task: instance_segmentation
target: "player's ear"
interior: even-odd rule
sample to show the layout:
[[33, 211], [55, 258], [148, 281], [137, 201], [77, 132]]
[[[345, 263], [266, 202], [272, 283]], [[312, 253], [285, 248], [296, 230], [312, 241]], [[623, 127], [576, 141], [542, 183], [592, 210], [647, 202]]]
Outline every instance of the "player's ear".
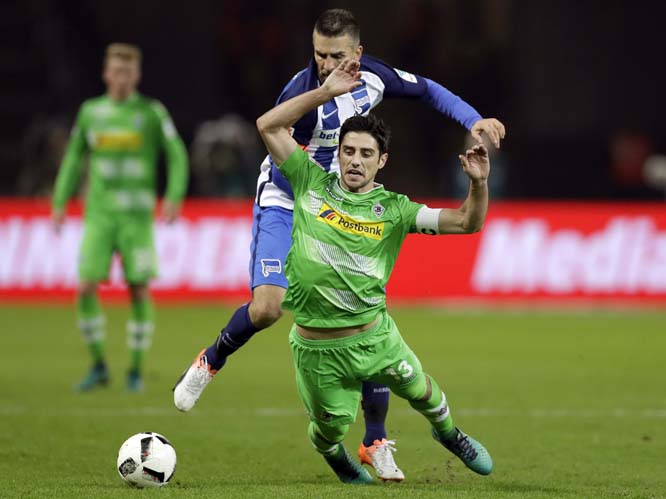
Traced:
[[359, 44], [354, 53], [356, 59], [360, 60], [361, 57], [363, 52], [363, 46]]
[[388, 159], [388, 153], [383, 153], [385, 154], [380, 155], [378, 166], [378, 169], [382, 169], [385, 165]]

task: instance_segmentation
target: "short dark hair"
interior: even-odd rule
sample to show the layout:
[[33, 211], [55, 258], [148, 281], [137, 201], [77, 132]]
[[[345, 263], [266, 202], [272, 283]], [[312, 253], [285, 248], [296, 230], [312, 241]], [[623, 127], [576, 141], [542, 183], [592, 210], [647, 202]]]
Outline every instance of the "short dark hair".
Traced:
[[376, 141], [378, 145], [380, 155], [388, 152], [388, 148], [391, 136], [391, 131], [389, 126], [382, 120], [371, 114], [365, 116], [357, 115], [347, 119], [343, 124], [340, 131], [339, 142], [341, 147], [345, 136], [349, 132], [360, 132], [370, 134]]
[[316, 21], [314, 29], [320, 34], [327, 37], [339, 37], [348, 34], [358, 43], [360, 40], [360, 27], [354, 16], [350, 11], [343, 9], [330, 9], [323, 12]]

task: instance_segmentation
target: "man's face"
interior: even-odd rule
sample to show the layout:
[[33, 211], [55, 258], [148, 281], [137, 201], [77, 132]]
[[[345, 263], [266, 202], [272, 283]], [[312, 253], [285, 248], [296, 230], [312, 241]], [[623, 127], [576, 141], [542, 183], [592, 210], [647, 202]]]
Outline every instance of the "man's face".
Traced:
[[339, 151], [340, 176], [343, 187], [352, 192], [364, 193], [374, 188], [374, 180], [378, 170], [384, 167], [388, 157], [387, 153], [380, 155], [377, 142], [371, 134], [364, 132], [349, 132], [345, 135]]
[[362, 54], [363, 49], [361, 45], [357, 45], [356, 41], [348, 34], [337, 37], [327, 37], [319, 33], [315, 30], [313, 34], [314, 59], [317, 65], [319, 81], [323, 83], [331, 72], [346, 58], [359, 60]]
[[107, 87], [107, 91], [113, 99], [119, 100], [123, 100], [130, 96], [135, 91], [140, 79], [140, 70], [138, 61], [134, 60], [128, 60], [118, 57], [111, 57], [106, 61], [103, 73], [103, 79]]

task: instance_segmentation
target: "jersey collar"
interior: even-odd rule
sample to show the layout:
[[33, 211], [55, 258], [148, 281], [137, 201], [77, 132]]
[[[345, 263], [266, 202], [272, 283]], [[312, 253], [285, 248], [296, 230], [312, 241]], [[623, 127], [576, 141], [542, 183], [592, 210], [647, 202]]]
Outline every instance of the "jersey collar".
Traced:
[[106, 96], [107, 100], [111, 103], [115, 105], [121, 106], [126, 104], [130, 104], [138, 100], [139, 96], [139, 93], [140, 92], [136, 91], [131, 94], [125, 99], [121, 101], [116, 101], [113, 99], [111, 97], [107, 92]]
[[366, 192], [362, 193], [356, 193], [349, 191], [342, 186], [339, 177], [334, 184], [334, 188], [337, 194], [344, 196], [349, 199], [366, 199], [372, 196], [376, 192], [384, 189], [384, 185], [375, 182], [375, 186], [370, 190]]

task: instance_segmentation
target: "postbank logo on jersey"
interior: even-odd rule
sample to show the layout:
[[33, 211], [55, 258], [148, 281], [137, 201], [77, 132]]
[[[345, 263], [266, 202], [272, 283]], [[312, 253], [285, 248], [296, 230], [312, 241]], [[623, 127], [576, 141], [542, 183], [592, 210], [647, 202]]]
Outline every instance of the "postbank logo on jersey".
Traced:
[[94, 148], [101, 151], [128, 150], [133, 151], [137, 150], [143, 145], [143, 134], [131, 131], [106, 131], [93, 133], [90, 141]]
[[322, 206], [319, 211], [316, 219], [331, 226], [340, 231], [376, 240], [381, 240], [384, 232], [384, 222], [372, 222], [358, 221], [346, 215], [339, 213], [326, 203], [322, 203]]

